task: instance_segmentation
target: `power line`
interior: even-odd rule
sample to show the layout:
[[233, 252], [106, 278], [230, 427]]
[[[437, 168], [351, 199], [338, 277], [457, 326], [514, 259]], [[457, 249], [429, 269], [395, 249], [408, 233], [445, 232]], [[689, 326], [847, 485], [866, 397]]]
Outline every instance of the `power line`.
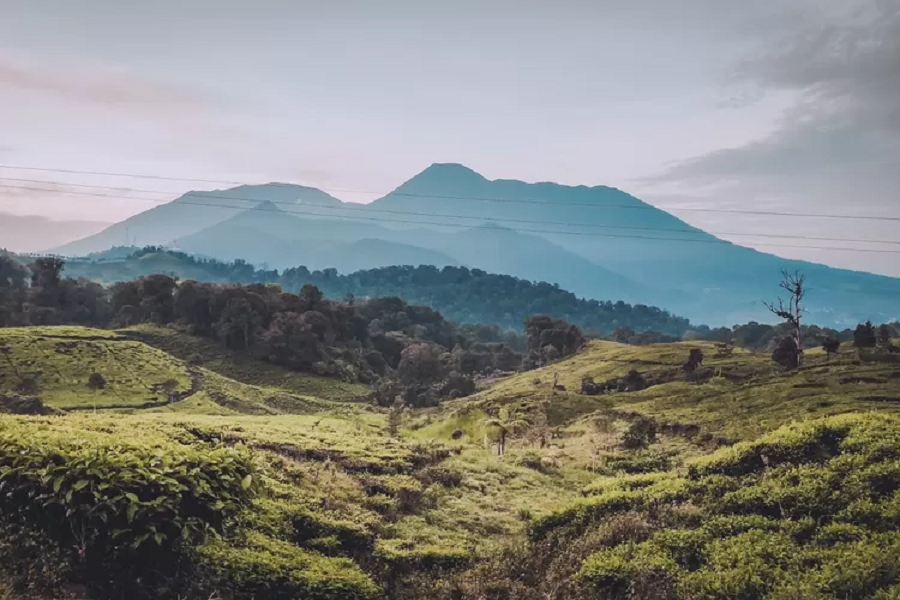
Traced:
[[[595, 208], [615, 208], [641, 210], [662, 210], [654, 206], [648, 205], [602, 204], [590, 202], [563, 202], [504, 198], [424, 194], [394, 191], [386, 192], [318, 187], [320, 191], [339, 193], [346, 193], [376, 195], [390, 195], [423, 198], [541, 205], [558, 206], [577, 206]], [[773, 211], [758, 211], [738, 209], [683, 207], [673, 207], [666, 210], [677, 211], [787, 217], [860, 220], [895, 221], [900, 222], [900, 217], [885, 215], [874, 216], [819, 213], [804, 213]], [[8, 169], [76, 174], [97, 176], [120, 177], [169, 181], [237, 185], [262, 185], [239, 181], [179, 178], [156, 175], [90, 171], [39, 167], [30, 167], [10, 165], [0, 165], [0, 169]], [[308, 187], [289, 183], [269, 183], [268, 185], [291, 187], [295, 186]]]
[[[817, 241], [900, 245], [900, 241], [891, 240], [847, 238], [743, 232], [722, 232], [693, 229], [663, 228], [577, 223], [554, 221], [500, 218], [406, 211], [371, 208], [365, 205], [349, 206], [345, 205], [339, 206], [315, 205], [317, 209], [344, 211], [358, 211], [413, 216], [461, 219], [527, 224], [614, 230], [653, 231], [668, 233], [684, 233], [688, 234], [788, 239], [797, 239], [811, 241]], [[94, 197], [152, 202], [156, 202], [161, 199], [145, 198], [54, 189], [0, 184], [0, 188], [9, 188], [54, 193], [80, 195]], [[203, 198], [207, 198], [256, 203], [268, 202], [273, 204], [294, 207], [299, 205], [295, 202], [274, 201], [258, 198], [223, 196], [202, 192]], [[59, 185], [66, 185], [116, 191], [124, 190], [118, 187], [84, 184], [69, 184], [64, 182], [0, 177], [0, 180]], [[171, 195], [169, 191], [147, 190], [128, 188], [128, 192]], [[245, 210], [253, 207], [217, 205], [223, 208], [231, 208]], [[445, 223], [441, 226], [457, 227], [466, 225], [455, 223]], [[320, 215], [338, 219], [341, 215]], [[183, 196], [191, 196], [191, 191]], [[801, 247], [803, 246], [786, 246], [782, 247]], [[652, 239], [666, 239], [653, 237]]]
[[[394, 219], [373, 217], [334, 215], [295, 210], [271, 209], [264, 207], [231, 207], [218, 204], [197, 202], [183, 200], [178, 204], [221, 208], [232, 208], [242, 210], [251, 210], [281, 214], [290, 214], [331, 218], [338, 219], [352, 219], [365, 221], [397, 223], [417, 225], [431, 225], [445, 227], [461, 227], [467, 229], [484, 229], [525, 233], [574, 235], [581, 236], [594, 237], [636, 239], [652, 241], [669, 241], [699, 243], [735, 245], [728, 241], [715, 239], [694, 239], [599, 233], [567, 231], [555, 231], [536, 229], [502, 227], [488, 224], [472, 225], [464, 225], [427, 221]], [[761, 246], [783, 248], [806, 249], [894, 254], [900, 254], [900, 250], [865, 249], [861, 248], [799, 245], [757, 244]], [[117, 196], [122, 199], [135, 199], [122, 196]], [[61, 190], [46, 190], [54, 193]], [[118, 197], [114, 196], [99, 195], [101, 197]]]

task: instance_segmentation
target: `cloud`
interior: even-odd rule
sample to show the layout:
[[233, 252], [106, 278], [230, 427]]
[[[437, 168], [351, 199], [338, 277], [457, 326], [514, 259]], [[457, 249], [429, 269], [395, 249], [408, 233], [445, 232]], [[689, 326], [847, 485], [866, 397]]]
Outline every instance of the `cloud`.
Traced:
[[0, 52], [0, 87], [38, 94], [43, 97], [68, 102], [74, 101], [103, 108], [132, 110], [164, 116], [173, 114], [198, 111], [208, 105], [209, 99], [202, 97], [197, 93], [137, 76], [127, 70], [104, 64], [86, 61], [68, 61], [51, 63], [34, 61], [10, 52]]
[[730, 73], [731, 84], [739, 91], [732, 95], [736, 105], [745, 105], [769, 94], [791, 94], [797, 100], [782, 116], [773, 132], [744, 146], [717, 150], [676, 164], [643, 182], [682, 192], [705, 188], [739, 201], [753, 200], [761, 204], [799, 203], [801, 209], [825, 205], [864, 210], [899, 209], [895, 191], [900, 188], [900, 60], [900, 0], [875, 0], [842, 4], [840, 12], [792, 14], [775, 30], [775, 37], [760, 34], [762, 51], [739, 62]]

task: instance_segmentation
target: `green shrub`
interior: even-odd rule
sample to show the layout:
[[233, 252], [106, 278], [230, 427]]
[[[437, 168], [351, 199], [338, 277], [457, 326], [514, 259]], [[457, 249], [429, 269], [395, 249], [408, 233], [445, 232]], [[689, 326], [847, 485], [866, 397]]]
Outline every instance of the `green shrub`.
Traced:
[[[71, 560], [77, 567], [74, 577], [95, 588], [111, 588], [134, 597], [150, 594], [154, 583], [168, 584], [185, 545], [204, 540], [209, 533], [220, 532], [227, 518], [246, 506], [254, 492], [255, 482], [250, 457], [242, 451], [231, 449], [200, 449], [143, 437], [137, 431], [131, 440], [96, 431], [73, 431], [48, 420], [18, 421], [0, 418], [0, 514], [4, 523], [37, 533], [61, 548], [71, 548]], [[135, 579], [142, 579], [144, 585], [136, 586]]]
[[601, 593], [603, 598], [624, 600], [631, 597], [660, 598], [670, 597], [680, 570], [677, 564], [663, 550], [647, 542], [639, 544], [627, 544], [593, 554], [583, 564], [578, 576], [580, 583], [596, 593]]
[[582, 500], [563, 510], [551, 513], [534, 520], [528, 530], [529, 538], [534, 541], [542, 540], [554, 530], [564, 528], [581, 530], [588, 526], [614, 514], [628, 511], [642, 506], [644, 502], [644, 494], [640, 491], [612, 491], [601, 495]]
[[260, 534], [251, 534], [241, 543], [230, 543], [220, 539], [213, 539], [196, 549], [197, 579], [194, 584], [196, 597], [210, 597], [212, 593], [230, 600], [250, 600], [263, 597], [268, 600], [360, 600], [378, 597], [379, 590], [367, 575], [349, 559], [327, 557], [300, 549], [289, 543], [269, 538]]

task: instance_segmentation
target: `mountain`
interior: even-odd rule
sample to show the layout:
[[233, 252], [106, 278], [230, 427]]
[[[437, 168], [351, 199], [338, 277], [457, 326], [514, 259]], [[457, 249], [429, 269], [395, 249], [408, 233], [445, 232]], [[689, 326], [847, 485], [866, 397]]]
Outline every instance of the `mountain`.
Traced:
[[884, 323], [900, 318], [900, 280], [779, 257], [721, 240], [621, 190], [603, 186], [568, 186], [550, 182], [530, 183], [514, 180], [490, 180], [460, 164], [435, 164], [369, 205], [347, 204], [317, 189], [280, 184], [245, 186], [217, 192], [194, 192], [115, 225], [98, 234], [57, 249], [62, 254], [85, 254], [120, 244], [127, 231], [140, 245], [176, 242], [184, 251], [225, 260], [244, 259], [255, 264], [278, 268], [305, 265], [312, 269], [335, 268], [344, 272], [390, 265], [457, 264], [536, 281], [548, 281], [586, 297], [654, 305], [714, 326], [756, 320], [770, 323], [773, 319], [761, 302], [776, 297], [782, 270], [805, 272], [811, 285], [806, 300], [809, 321], [842, 329], [868, 319]]
[[185, 251], [224, 260], [244, 259], [252, 263], [278, 268], [304, 265], [311, 269], [334, 268], [343, 273], [392, 265], [461, 265], [514, 276], [533, 281], [550, 281], [583, 296], [639, 301], [649, 295], [645, 287], [542, 238], [489, 224], [456, 232], [438, 232], [426, 229], [390, 229], [374, 223], [337, 219], [297, 217], [270, 203], [264, 203], [220, 223], [176, 241], [179, 248]]
[[312, 269], [333, 268], [345, 272], [402, 264], [416, 265], [429, 264], [441, 266], [459, 264], [456, 260], [435, 250], [423, 248], [393, 240], [396, 234], [371, 223], [327, 218], [300, 218], [270, 202], [264, 202], [250, 210], [246, 210], [222, 222], [183, 238], [177, 240], [178, 247], [187, 252], [224, 260], [244, 259], [252, 263], [277, 268], [286, 268], [303, 264]]
[[[490, 180], [459, 164], [435, 164], [369, 206], [373, 210], [452, 214], [469, 219], [440, 219], [455, 226], [476, 220], [496, 220], [521, 232], [531, 232], [593, 263], [624, 276], [651, 289], [644, 302], [664, 306], [697, 321], [727, 325], [752, 319], [771, 320], [761, 301], [776, 296], [781, 271], [804, 271], [811, 283], [806, 305], [813, 321], [836, 326], [848, 326], [867, 319], [889, 321], [900, 315], [900, 307], [895, 300], [900, 294], [900, 279], [834, 268], [776, 256], [723, 241], [618, 189], [602, 186], [569, 186], [553, 183], [529, 183], [513, 180]], [[410, 216], [409, 221], [435, 221], [426, 217]]]
[[291, 184], [270, 183], [262, 185], [245, 185], [225, 190], [203, 191], [191, 191], [171, 202], [153, 208], [115, 224], [91, 236], [53, 248], [53, 252], [66, 255], [84, 255], [105, 250], [116, 245], [163, 245], [226, 220], [263, 201], [312, 206], [342, 206], [341, 201], [315, 188]]
[[515, 230], [489, 223], [477, 227], [450, 234], [432, 235], [430, 241], [421, 240], [422, 244], [436, 249], [456, 259], [462, 264], [489, 272], [506, 274], [532, 281], [545, 281], [554, 283], [581, 296], [628, 301], [641, 301], [650, 294], [646, 287], [588, 260], [538, 236], [521, 233]]
[[16, 252], [38, 252], [48, 247], [64, 244], [96, 233], [110, 226], [110, 223], [77, 220], [59, 221], [40, 216], [26, 216], [0, 212], [0, 247]]

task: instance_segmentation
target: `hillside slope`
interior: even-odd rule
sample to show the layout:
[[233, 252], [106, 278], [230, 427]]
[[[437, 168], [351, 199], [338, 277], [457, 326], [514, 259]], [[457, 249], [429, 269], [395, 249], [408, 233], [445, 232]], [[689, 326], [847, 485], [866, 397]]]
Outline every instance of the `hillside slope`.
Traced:
[[378, 227], [370, 223], [326, 218], [302, 217], [268, 201], [224, 221], [177, 240], [178, 247], [185, 251], [222, 260], [240, 259], [281, 269], [303, 264], [313, 269], [335, 268], [343, 272], [401, 264], [431, 264], [440, 266], [457, 264], [456, 260], [438, 251], [404, 243], [392, 231]]
[[[31, 535], [61, 550], [38, 555], [46, 571], [32, 569], [36, 557], [22, 553], [20, 533], [0, 541], [0, 591], [15, 597], [24, 589], [59, 591], [59, 585], [81, 584], [98, 597], [125, 593], [134, 598], [210, 597], [225, 590], [236, 600], [270, 597], [442, 600], [493, 597], [540, 599], [699, 597], [724, 598], [889, 598], [900, 583], [896, 506], [900, 485], [900, 366], [886, 355], [845, 351], [831, 360], [811, 350], [805, 368], [791, 375], [773, 371], [767, 357], [740, 351], [721, 353], [716, 345], [684, 343], [639, 347], [593, 341], [582, 353], [538, 370], [483, 383], [479, 393], [429, 409], [395, 411], [321, 401], [304, 409], [316, 414], [239, 414], [228, 404], [178, 402], [181, 414], [99, 414], [89, 411], [49, 418], [0, 415], [0, 472], [6, 483], [72, 507], [77, 520], [87, 493], [106, 499], [108, 521], [132, 523], [123, 539], [142, 548], [141, 531], [170, 531], [171, 522], [193, 522], [221, 531], [219, 536], [191, 538], [186, 547], [172, 546], [166, 536], [137, 553], [108, 555], [100, 572], [73, 558], [78, 551], [104, 553], [105, 537], [74, 545], [66, 511], [22, 513]], [[120, 333], [72, 328], [3, 329], [4, 387], [33, 374], [51, 404], [73, 397], [90, 406], [82, 380], [90, 369], [108, 369], [109, 387], [137, 398], [160, 377], [170, 377], [186, 390], [195, 369], [205, 374], [203, 396], [229, 389], [248, 406], [274, 408], [267, 394], [293, 385], [282, 374], [253, 368], [230, 353], [168, 329], [143, 326]], [[586, 375], [600, 383], [627, 378], [632, 370], [641, 374], [647, 389], [590, 395], [578, 393]], [[44, 454], [52, 456], [60, 481], [6, 469], [13, 459], [42, 470]], [[179, 485], [160, 491], [151, 474], [128, 465], [162, 465]], [[680, 367], [692, 349], [703, 349], [705, 361], [689, 380]], [[201, 367], [145, 345], [138, 338], [186, 357], [204, 357]], [[170, 506], [164, 520], [142, 506]], [[170, 571], [165, 556], [177, 555], [181, 568]], [[92, 457], [93, 474], [82, 470], [83, 457]], [[212, 404], [230, 414], [202, 414]], [[227, 528], [208, 515], [228, 514]], [[48, 518], [63, 526], [40, 530]], [[216, 494], [191, 495], [204, 485]], [[162, 448], [165, 463], [152, 462]], [[99, 526], [85, 516], [83, 527]]]
[[186, 336], [153, 334], [149, 327], [141, 337], [170, 340], [169, 345], [181, 347], [189, 343], [191, 351], [182, 359], [138, 340], [139, 335], [78, 327], [0, 328], [0, 395], [10, 398], [39, 399], [48, 407], [64, 411], [157, 410], [206, 414], [276, 414], [318, 411], [332, 399], [348, 399], [365, 392], [364, 388], [324, 378], [290, 372], [270, 365], [261, 365], [253, 371], [256, 376], [241, 383], [226, 375], [241, 362], [231, 359], [226, 370], [213, 344], [203, 344]]

